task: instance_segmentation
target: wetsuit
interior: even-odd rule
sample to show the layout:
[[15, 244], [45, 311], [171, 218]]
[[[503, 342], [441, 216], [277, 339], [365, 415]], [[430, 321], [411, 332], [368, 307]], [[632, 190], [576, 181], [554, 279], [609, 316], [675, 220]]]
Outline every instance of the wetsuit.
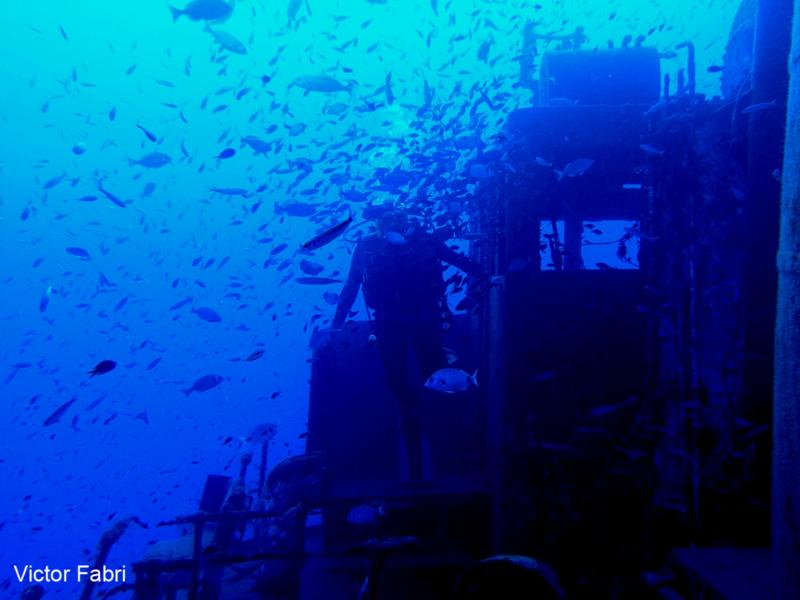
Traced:
[[[424, 232], [411, 235], [403, 244], [392, 244], [383, 235], [368, 236], [359, 242], [353, 255], [349, 275], [342, 292], [332, 326], [338, 329], [344, 322], [362, 285], [367, 306], [374, 310], [374, 330], [385, 369], [388, 386], [400, 403], [402, 426], [409, 457], [409, 470], [412, 478], [421, 478], [420, 398], [424, 382], [432, 373], [446, 365], [441, 342], [441, 315], [445, 289], [442, 263], [450, 264], [473, 276], [481, 275], [481, 267]], [[410, 374], [410, 351], [416, 360], [419, 375]]]

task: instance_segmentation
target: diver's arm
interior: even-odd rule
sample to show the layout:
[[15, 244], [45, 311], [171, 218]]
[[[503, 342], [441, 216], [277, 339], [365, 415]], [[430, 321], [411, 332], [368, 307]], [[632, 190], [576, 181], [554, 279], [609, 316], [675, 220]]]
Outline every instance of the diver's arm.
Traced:
[[337, 329], [341, 328], [345, 321], [357, 297], [363, 277], [364, 271], [364, 251], [360, 242], [354, 252], [349, 272], [348, 277], [342, 290], [334, 317], [332, 323], [332, 328]]
[[472, 260], [466, 256], [455, 251], [449, 247], [444, 243], [437, 244], [437, 258], [443, 262], [451, 265], [471, 276], [477, 279], [481, 279], [486, 276], [486, 272], [480, 264]]

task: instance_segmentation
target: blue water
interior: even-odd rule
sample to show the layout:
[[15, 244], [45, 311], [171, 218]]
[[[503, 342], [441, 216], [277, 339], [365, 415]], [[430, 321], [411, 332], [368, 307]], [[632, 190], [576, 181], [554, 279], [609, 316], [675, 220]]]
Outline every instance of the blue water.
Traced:
[[[224, 50], [199, 23], [184, 17], [174, 22], [163, 0], [6, 3], [0, 21], [0, 138], [0, 278], [0, 378], [0, 480], [0, 581], [4, 587], [12, 578], [11, 564], [70, 566], [92, 554], [101, 533], [118, 517], [135, 515], [147, 523], [194, 511], [207, 473], [225, 472], [254, 424], [276, 423], [278, 433], [270, 448], [270, 465], [304, 450], [311, 332], [333, 315], [323, 291], [339, 292], [339, 286], [304, 286], [291, 279], [300, 276], [298, 246], [321, 228], [347, 217], [349, 203], [340, 199], [341, 189], [365, 191], [376, 204], [395, 196], [365, 189], [376, 167], [409, 166], [397, 140], [428, 154], [470, 132], [469, 109], [440, 135], [431, 117], [417, 117], [426, 80], [434, 92], [433, 105], [446, 104], [444, 123], [475, 102], [474, 83], [497, 99], [493, 111], [481, 104], [484, 141], [500, 131], [509, 112], [530, 103], [530, 93], [517, 85], [523, 24], [529, 18], [539, 21], [538, 32], [569, 33], [578, 25], [585, 27], [591, 48], [645, 33], [646, 44], [667, 52], [688, 38], [698, 47], [698, 92], [719, 95], [719, 76], [704, 69], [720, 62], [737, 2], [719, 1], [438, 1], [437, 14], [428, 0], [303, 1], [290, 23], [287, 1], [239, 0], [229, 20], [213, 26], [236, 37], [247, 49], [244, 55]], [[132, 529], [111, 553], [115, 563], [134, 560], [165, 532]], [[326, 268], [320, 275], [340, 279], [346, 274], [350, 246], [341, 238], [312, 257]], [[352, 93], [308, 93], [291, 84], [299, 76], [322, 74], [353, 84]], [[181, 392], [207, 373], [225, 378], [214, 390], [187, 395]], [[317, 204], [314, 217], [294, 217], [275, 207], [293, 202]], [[164, 167], [150, 169], [127, 162], [157, 151], [172, 158]], [[104, 358], [118, 362], [112, 372], [91, 379], [86, 373]], [[270, 143], [270, 151], [258, 156], [240, 138], [252, 135]], [[466, 148], [444, 179], [459, 175], [476, 150]], [[191, 307], [210, 307], [222, 317], [217, 323], [201, 320]], [[77, 398], [58, 422], [45, 427], [46, 418], [70, 399]], [[212, 188], [244, 188], [246, 196], [213, 194]], [[395, 103], [386, 105], [385, 78], [390, 72]], [[683, 61], [664, 60], [661, 69], [676, 71]], [[85, 249], [88, 260], [66, 252], [68, 246]], [[98, 192], [98, 180], [122, 205]], [[479, 48], [489, 41], [487, 60], [478, 59]], [[214, 158], [228, 147], [236, 151], [229, 159]], [[257, 349], [265, 352], [258, 360], [243, 361]], [[190, 296], [193, 301], [173, 311], [170, 307]], [[292, 189], [294, 180], [310, 168], [310, 174]]]

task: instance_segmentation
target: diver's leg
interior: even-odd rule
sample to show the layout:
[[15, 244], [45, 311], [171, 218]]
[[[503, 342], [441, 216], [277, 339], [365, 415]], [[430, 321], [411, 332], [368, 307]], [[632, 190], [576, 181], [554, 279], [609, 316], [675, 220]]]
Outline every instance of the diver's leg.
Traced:
[[438, 320], [432, 316], [428, 319], [422, 319], [416, 323], [412, 331], [411, 339], [419, 372], [414, 381], [413, 392], [415, 405], [417, 413], [416, 421], [418, 429], [416, 433], [417, 438], [416, 443], [418, 455], [420, 477], [426, 472], [428, 477], [433, 478], [435, 474], [430, 448], [429, 440], [422, 422], [422, 403], [430, 391], [424, 388], [424, 384], [428, 377], [447, 363], [442, 348], [442, 341], [440, 325]]
[[408, 324], [400, 321], [376, 320], [375, 326], [378, 346], [380, 350], [386, 376], [387, 385], [398, 401], [401, 413], [400, 428], [408, 460], [409, 478], [418, 480], [421, 476], [421, 454], [419, 449], [418, 402], [417, 394], [409, 381], [408, 368], [409, 335]]
[[428, 377], [438, 370], [446, 366], [446, 358], [442, 349], [442, 335], [439, 321], [434, 316], [420, 321], [413, 329], [412, 341], [416, 359], [420, 369], [420, 380], [416, 387], [422, 388]]

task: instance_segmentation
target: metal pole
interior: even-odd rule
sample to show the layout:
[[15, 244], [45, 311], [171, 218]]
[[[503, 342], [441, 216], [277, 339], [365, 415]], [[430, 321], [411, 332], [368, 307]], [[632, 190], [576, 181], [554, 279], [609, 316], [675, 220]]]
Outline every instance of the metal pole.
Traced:
[[768, 106], [764, 109], [747, 113], [748, 125], [747, 190], [743, 208], [743, 219], [746, 224], [745, 252], [748, 256], [744, 276], [744, 349], [746, 357], [744, 371], [744, 417], [765, 421], [769, 416], [767, 399], [771, 397], [774, 353], [775, 302], [777, 285], [776, 257], [779, 219], [780, 187], [776, 174], [781, 169], [783, 148], [788, 77], [787, 59], [791, 42], [792, 0], [760, 0], [756, 13], [750, 106]]
[[492, 500], [492, 524], [491, 545], [493, 553], [499, 553], [502, 547], [504, 524], [504, 474], [504, 454], [506, 390], [504, 315], [505, 277], [494, 275], [489, 296], [488, 313], [487, 431], [488, 463]]
[[775, 590], [772, 596], [775, 600], [800, 599], [800, 0], [794, 0], [794, 19], [789, 66], [790, 76], [784, 150], [778, 258], [777, 262], [778, 282], [775, 336], [773, 427], [772, 547]]
[[193, 552], [192, 557], [192, 567], [191, 580], [189, 594], [189, 600], [197, 600], [199, 589], [202, 547], [202, 540], [203, 530], [205, 525], [205, 521], [197, 521], [194, 525]]

